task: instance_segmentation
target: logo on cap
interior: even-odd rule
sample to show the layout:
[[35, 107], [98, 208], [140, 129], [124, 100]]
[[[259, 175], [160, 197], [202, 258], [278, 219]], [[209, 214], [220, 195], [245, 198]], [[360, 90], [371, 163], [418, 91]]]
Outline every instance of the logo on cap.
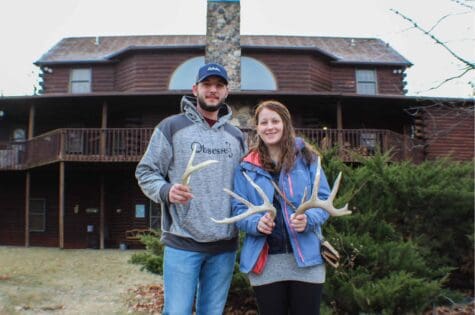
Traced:
[[207, 78], [211, 76], [216, 76], [220, 78], [226, 82], [227, 85], [228, 81], [228, 76], [226, 71], [224, 67], [218, 64], [214, 63], [209, 63], [211, 64], [206, 64], [199, 69], [198, 74], [196, 80], [197, 83], [201, 82]]

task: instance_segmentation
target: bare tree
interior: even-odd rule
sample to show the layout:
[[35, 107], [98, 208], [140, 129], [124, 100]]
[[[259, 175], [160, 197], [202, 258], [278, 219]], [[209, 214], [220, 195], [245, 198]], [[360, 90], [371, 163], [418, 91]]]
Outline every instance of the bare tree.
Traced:
[[[453, 50], [447, 43], [437, 36], [434, 33], [435, 28], [439, 26], [443, 21], [449, 18], [457, 15], [468, 14], [472, 14], [474, 10], [473, 0], [449, 0], [454, 3], [455, 3], [461, 7], [463, 11], [459, 13], [455, 13], [447, 14], [438, 19], [438, 21], [431, 27], [427, 29], [422, 27], [417, 21], [396, 9], [391, 9], [391, 11], [400, 16], [407, 21], [412, 24], [412, 28], [414, 28], [422, 32], [426, 35], [430, 37], [434, 42], [444, 48], [448, 52], [456, 59], [463, 64], [463, 67], [458, 74], [452, 76], [445, 79], [441, 82], [428, 90], [433, 90], [438, 88], [448, 82], [465, 76], [471, 71], [475, 70], [475, 63], [463, 56]], [[472, 82], [468, 84], [471, 84], [475, 89], [474, 83]]]

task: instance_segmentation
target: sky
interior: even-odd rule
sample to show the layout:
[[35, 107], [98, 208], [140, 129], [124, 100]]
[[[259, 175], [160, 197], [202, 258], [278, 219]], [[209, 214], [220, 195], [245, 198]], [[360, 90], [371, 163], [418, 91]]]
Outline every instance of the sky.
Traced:
[[[469, 97], [474, 95], [475, 71], [434, 89], [444, 79], [458, 75], [463, 71], [463, 65], [442, 47], [391, 10], [395, 9], [414, 20], [423, 28], [430, 29], [440, 21], [432, 32], [456, 53], [473, 63], [475, 59], [475, 10], [458, 4], [461, 0], [326, 0], [241, 0], [241, 35], [281, 35], [379, 38], [386, 42], [413, 64], [407, 71], [406, 82], [409, 96]], [[0, 0], [0, 36], [2, 43], [0, 50], [0, 96], [32, 95], [37, 82], [38, 68], [32, 64], [64, 37], [124, 35], [205, 35], [207, 0], [44, 0], [40, 1], [22, 0]], [[475, 0], [467, 0], [467, 4], [475, 8]]]

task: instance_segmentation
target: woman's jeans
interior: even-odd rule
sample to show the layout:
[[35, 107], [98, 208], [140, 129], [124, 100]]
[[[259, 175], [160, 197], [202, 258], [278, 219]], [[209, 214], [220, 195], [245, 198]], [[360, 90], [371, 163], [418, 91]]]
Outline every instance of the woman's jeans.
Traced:
[[222, 315], [232, 278], [236, 253], [235, 251], [215, 254], [189, 251], [177, 249], [165, 246], [164, 253], [163, 273], [164, 285], [164, 304], [163, 315], [192, 315], [193, 303], [196, 295], [196, 315]]

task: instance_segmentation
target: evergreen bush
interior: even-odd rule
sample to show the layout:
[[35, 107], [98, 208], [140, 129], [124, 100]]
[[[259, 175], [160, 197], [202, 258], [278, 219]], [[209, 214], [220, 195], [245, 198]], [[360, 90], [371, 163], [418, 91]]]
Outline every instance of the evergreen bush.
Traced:
[[[418, 314], [447, 295], [457, 296], [457, 292], [452, 292], [445, 289], [462, 289], [473, 288], [473, 164], [455, 162], [447, 160], [428, 161], [418, 165], [409, 162], [389, 163], [389, 155], [377, 154], [372, 158], [361, 158], [359, 167], [349, 167], [334, 157], [335, 151], [323, 152], [323, 164], [329, 180], [336, 177], [338, 171], [343, 171], [344, 177], [340, 191], [337, 206], [350, 201], [350, 205], [356, 207], [353, 214], [346, 217], [330, 218], [324, 228], [324, 234], [342, 255], [342, 265], [336, 270], [328, 268], [327, 280], [324, 291], [326, 303], [332, 306], [335, 313], [342, 314], [372, 313], [379, 314]], [[463, 283], [457, 282], [453, 279], [464, 279]]]

